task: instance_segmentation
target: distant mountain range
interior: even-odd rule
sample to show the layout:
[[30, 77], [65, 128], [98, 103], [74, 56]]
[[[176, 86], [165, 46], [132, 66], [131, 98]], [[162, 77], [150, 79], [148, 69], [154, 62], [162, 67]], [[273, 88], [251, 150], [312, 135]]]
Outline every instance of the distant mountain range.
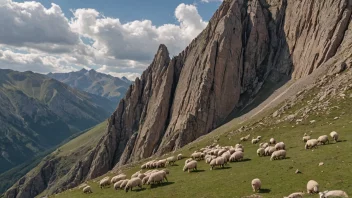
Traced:
[[123, 98], [127, 90], [132, 82], [128, 80], [128, 79], [124, 77], [120, 78], [98, 72], [94, 70], [89, 70], [83, 69], [77, 72], [63, 73], [49, 73], [48, 76], [55, 79], [60, 81], [70, 86], [86, 92], [101, 96], [107, 98], [112, 101], [116, 104]]
[[[116, 103], [103, 97], [77, 90], [65, 84], [51, 78], [45, 75], [38, 74], [31, 72], [20, 72], [0, 69], [0, 173], [1, 173], [23, 162], [32, 158], [37, 154], [57, 145], [69, 137], [81, 131], [91, 127], [107, 119], [116, 107]], [[128, 83], [121, 80], [124, 85]]]

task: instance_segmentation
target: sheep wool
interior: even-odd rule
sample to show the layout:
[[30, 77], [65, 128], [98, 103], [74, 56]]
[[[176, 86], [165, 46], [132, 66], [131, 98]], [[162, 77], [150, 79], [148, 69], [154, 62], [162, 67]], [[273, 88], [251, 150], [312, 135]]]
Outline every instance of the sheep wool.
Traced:
[[253, 190], [253, 192], [259, 192], [259, 191], [261, 188], [261, 183], [260, 179], [256, 178], [257, 179], [253, 179], [251, 183], [252, 188]]
[[83, 189], [83, 193], [92, 193], [91, 187], [89, 186], [85, 186]]
[[295, 192], [297, 193], [293, 193], [288, 196], [284, 197], [285, 198], [303, 198], [303, 194], [305, 193], [301, 192]]
[[330, 135], [334, 140], [336, 143], [338, 141], [339, 137], [338, 133], [335, 131], [334, 131], [330, 133]]
[[322, 135], [324, 136], [320, 136], [318, 139], [318, 141], [320, 144], [324, 144], [325, 145], [327, 143], [329, 143], [329, 140], [327, 135]]
[[318, 140], [316, 139], [311, 139], [307, 141], [305, 145], [305, 149], [308, 149], [317, 148], [318, 144]]
[[257, 151], [257, 155], [260, 157], [264, 156], [265, 153], [265, 149], [263, 148], [259, 148]]
[[310, 194], [318, 193], [319, 191], [319, 185], [316, 181], [312, 180], [310, 180], [309, 182], [308, 180], [307, 187], [307, 193]]
[[137, 177], [138, 178], [133, 178], [127, 182], [127, 183], [125, 187], [125, 191], [128, 192], [130, 188], [131, 192], [133, 188], [133, 187], [137, 187], [137, 186], [141, 188], [142, 190], [142, 181], [141, 179]]
[[319, 194], [320, 198], [336, 197], [339, 197], [348, 198], [348, 197], [347, 193], [341, 190], [331, 190], [333, 191], [328, 191], [320, 192]]
[[270, 138], [269, 143], [272, 144], [276, 144], [276, 140], [274, 138]]
[[191, 161], [185, 165], [183, 169], [184, 173], [186, 171], [188, 171], [189, 174], [191, 170], [197, 170], [197, 161]]
[[271, 156], [270, 160], [273, 161], [271, 160], [281, 159], [285, 159], [286, 157], [286, 151], [284, 150], [277, 150], [279, 151], [274, 151]]

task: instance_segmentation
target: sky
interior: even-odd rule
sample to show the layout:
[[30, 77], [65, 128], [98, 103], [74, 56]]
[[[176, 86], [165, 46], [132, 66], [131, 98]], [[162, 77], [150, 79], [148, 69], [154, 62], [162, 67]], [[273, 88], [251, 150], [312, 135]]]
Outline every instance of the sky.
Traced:
[[94, 69], [100, 72], [119, 77], [125, 76], [131, 80], [135, 80], [150, 64], [160, 44], [166, 44], [171, 56], [177, 55], [205, 28], [209, 20], [223, 0], [98, 0], [39, 0], [35, 1], [11, 0], [0, 0], [0, 68], [4, 68], [22, 71], [32, 71], [40, 73], [77, 71], [83, 68], [88, 69]]

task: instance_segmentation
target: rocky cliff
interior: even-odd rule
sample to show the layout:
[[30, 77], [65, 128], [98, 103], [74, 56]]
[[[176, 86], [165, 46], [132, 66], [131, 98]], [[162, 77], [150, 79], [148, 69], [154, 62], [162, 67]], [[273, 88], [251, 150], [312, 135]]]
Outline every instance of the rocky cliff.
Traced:
[[[96, 147], [91, 152], [86, 161], [74, 167], [75, 173], [86, 173], [78, 180], [68, 180], [62, 189], [76, 185], [86, 179], [94, 178], [118, 166], [157, 154], [162, 154], [179, 148], [218, 127], [234, 112], [238, 111], [252, 100], [262, 88], [264, 83], [285, 81], [291, 78], [294, 80], [311, 74], [321, 65], [334, 57], [345, 58], [340, 52], [351, 48], [351, 38], [347, 35], [352, 29], [351, 20], [352, 0], [324, 0], [320, 1], [306, 0], [224, 0], [204, 31], [182, 52], [177, 56], [170, 60], [168, 52], [164, 45], [160, 46], [153, 62], [143, 74], [130, 88], [116, 110], [110, 118], [106, 132]], [[20, 188], [16, 186], [8, 192]]]

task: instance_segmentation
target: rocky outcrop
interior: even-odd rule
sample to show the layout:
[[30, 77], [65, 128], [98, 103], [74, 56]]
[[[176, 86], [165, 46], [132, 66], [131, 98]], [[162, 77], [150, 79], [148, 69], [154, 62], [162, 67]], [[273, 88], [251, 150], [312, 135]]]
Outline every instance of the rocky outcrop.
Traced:
[[317, 68], [341, 52], [350, 48], [352, 38], [346, 34], [351, 30], [351, 8], [352, 4], [350, 0], [303, 1], [289, 0], [224, 0], [204, 31], [182, 52], [171, 60], [165, 46], [160, 46], [153, 62], [143, 74], [130, 88], [116, 110], [110, 118], [106, 133], [91, 154], [93, 160], [88, 160], [84, 166], [89, 168], [87, 174], [80, 179], [84, 180], [97, 177], [118, 166], [157, 154], [161, 154], [178, 149], [221, 125], [230, 115], [248, 104], [262, 88], [263, 84], [270, 81], [276, 83], [284, 79], [291, 78], [297, 79], [309, 75]]

